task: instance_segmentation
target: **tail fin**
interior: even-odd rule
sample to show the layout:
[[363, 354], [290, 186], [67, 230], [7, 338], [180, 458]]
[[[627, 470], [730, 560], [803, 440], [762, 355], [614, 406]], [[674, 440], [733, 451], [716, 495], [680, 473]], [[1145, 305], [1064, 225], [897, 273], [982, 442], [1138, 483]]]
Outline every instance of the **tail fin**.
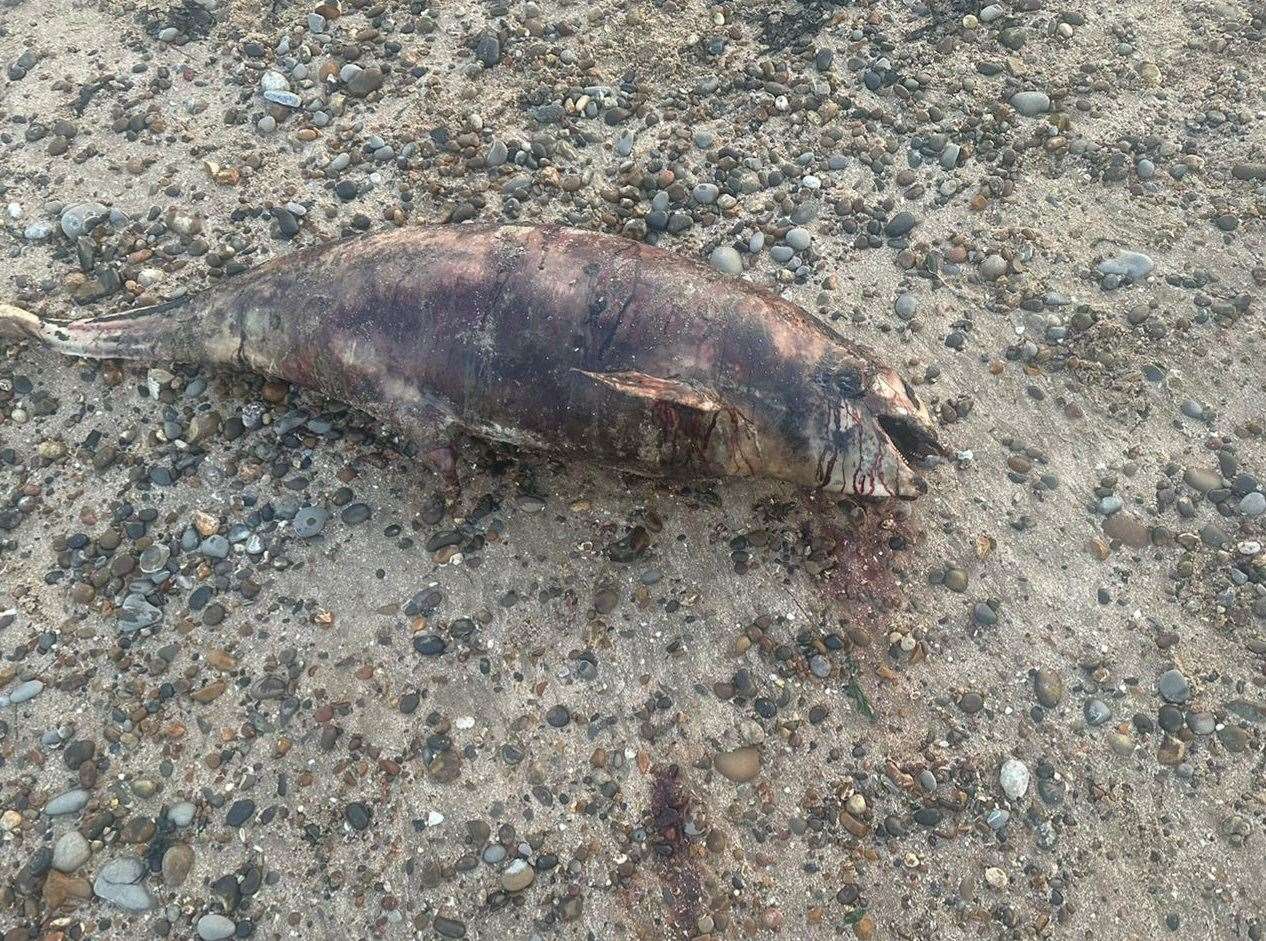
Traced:
[[30, 312], [10, 304], [0, 303], [0, 337], [29, 338], [66, 355], [99, 359], [122, 359], [152, 361], [195, 361], [201, 359], [201, 352], [192, 327], [194, 310], [189, 296], [155, 305], [78, 321], [43, 319]]

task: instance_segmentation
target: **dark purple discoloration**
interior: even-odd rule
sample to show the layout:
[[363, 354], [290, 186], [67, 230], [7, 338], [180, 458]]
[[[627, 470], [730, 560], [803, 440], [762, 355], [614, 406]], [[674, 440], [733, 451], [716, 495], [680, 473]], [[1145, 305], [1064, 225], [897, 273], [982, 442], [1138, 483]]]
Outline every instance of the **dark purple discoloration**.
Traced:
[[925, 413], [903, 385], [870, 351], [846, 342], [797, 307], [774, 294], [658, 248], [629, 240], [554, 227], [462, 226], [410, 228], [328, 244], [277, 259], [163, 315], [176, 318], [171, 329], [120, 334], [117, 325], [95, 353], [87, 337], [97, 320], [65, 327], [81, 342], [62, 344], [83, 355], [201, 359], [270, 374], [356, 404], [428, 440], [452, 429], [648, 474], [679, 476], [745, 475], [775, 477], [834, 491], [913, 496], [913, 476], [884, 429], [902, 426], [916, 450], [938, 451]]

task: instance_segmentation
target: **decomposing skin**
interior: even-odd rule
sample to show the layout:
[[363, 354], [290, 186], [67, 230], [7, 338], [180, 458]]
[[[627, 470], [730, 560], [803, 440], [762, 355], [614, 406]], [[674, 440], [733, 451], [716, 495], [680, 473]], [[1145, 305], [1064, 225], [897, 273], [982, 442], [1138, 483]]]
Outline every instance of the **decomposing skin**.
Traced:
[[199, 295], [125, 313], [72, 322], [47, 321], [12, 306], [0, 305], [0, 327], [36, 338], [72, 356], [223, 364], [283, 379], [358, 406], [412, 435], [441, 466], [449, 459], [442, 445], [455, 431], [647, 475], [675, 477], [753, 476], [779, 479], [832, 493], [912, 498], [927, 489], [910, 465], [941, 451], [927, 413], [897, 373], [778, 295], [659, 248], [626, 239], [554, 226], [462, 226], [408, 228], [328, 243], [281, 257]]

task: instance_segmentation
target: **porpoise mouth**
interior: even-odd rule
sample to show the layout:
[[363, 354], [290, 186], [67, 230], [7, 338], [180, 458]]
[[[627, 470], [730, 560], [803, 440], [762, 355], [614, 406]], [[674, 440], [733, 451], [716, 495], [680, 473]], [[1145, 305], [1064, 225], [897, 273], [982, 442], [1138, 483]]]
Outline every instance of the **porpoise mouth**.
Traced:
[[880, 413], [877, 420], [881, 428], [889, 437], [907, 463], [914, 465], [920, 464], [930, 456], [947, 457], [947, 452], [944, 446], [940, 443], [934, 430], [913, 417]]
[[914, 471], [930, 457], [947, 458], [948, 452], [939, 440], [929, 413], [906, 383], [894, 370], [884, 369], [874, 378], [867, 401], [879, 427], [899, 455], [896, 496], [912, 499], [928, 491], [927, 483]]

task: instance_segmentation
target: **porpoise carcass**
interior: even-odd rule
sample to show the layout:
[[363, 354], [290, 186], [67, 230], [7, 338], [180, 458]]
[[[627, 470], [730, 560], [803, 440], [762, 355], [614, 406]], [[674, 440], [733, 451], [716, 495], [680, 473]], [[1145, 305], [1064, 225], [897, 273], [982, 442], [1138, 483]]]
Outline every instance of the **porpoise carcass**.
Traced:
[[614, 236], [554, 226], [464, 225], [411, 227], [329, 242], [282, 256], [198, 294], [131, 311], [75, 321], [46, 320], [11, 305], [0, 305], [0, 326], [73, 356], [222, 365], [282, 379], [359, 407], [414, 439], [431, 464], [453, 479], [452, 436], [457, 432], [640, 474], [679, 478], [727, 476], [773, 478], [835, 494], [912, 498], [927, 490], [914, 468], [931, 455], [944, 455], [928, 413], [904, 380], [868, 349], [843, 338], [799, 307], [769, 291], [658, 247]]

